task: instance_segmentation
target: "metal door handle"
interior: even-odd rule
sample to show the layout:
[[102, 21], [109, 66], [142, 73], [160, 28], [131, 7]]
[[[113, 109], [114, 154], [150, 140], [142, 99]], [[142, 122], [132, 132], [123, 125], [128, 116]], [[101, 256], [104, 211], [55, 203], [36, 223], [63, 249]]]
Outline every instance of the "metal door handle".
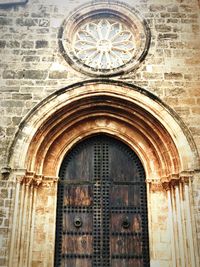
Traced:
[[125, 230], [126, 229], [130, 227], [130, 222], [128, 218], [124, 218], [122, 222], [122, 226]]
[[74, 220], [74, 225], [77, 229], [78, 228], [82, 226], [82, 221], [80, 217], [75, 217]]

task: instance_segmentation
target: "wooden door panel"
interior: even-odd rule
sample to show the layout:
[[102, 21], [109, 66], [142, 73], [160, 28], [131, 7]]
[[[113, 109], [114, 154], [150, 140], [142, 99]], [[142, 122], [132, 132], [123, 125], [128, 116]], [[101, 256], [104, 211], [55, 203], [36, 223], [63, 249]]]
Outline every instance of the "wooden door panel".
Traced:
[[111, 193], [110, 200], [111, 206], [120, 207], [126, 206], [135, 207], [141, 207], [141, 191], [143, 187], [140, 185], [129, 185], [131, 184], [126, 185], [118, 184], [119, 185], [114, 184], [111, 189]]
[[[113, 234], [116, 233], [133, 233], [137, 234], [142, 233], [142, 220], [140, 214], [118, 213], [112, 213], [111, 216], [111, 231]], [[128, 225], [124, 227], [124, 222], [126, 222], [126, 220], [129, 225]]]
[[140, 237], [134, 236], [121, 235], [119, 236], [115, 236], [111, 238], [111, 255], [113, 256], [117, 255], [116, 256], [124, 255], [123, 256], [128, 258], [130, 256], [142, 257], [142, 242]]
[[87, 185], [69, 185], [64, 188], [64, 198], [63, 205], [70, 206], [88, 206], [92, 205], [92, 187]]
[[121, 181], [125, 182], [129, 182], [136, 181], [134, 182], [140, 181], [141, 177], [141, 170], [138, 166], [138, 158], [136, 154], [125, 146], [124, 144], [120, 142], [115, 141], [109, 143], [109, 155], [110, 177], [116, 182], [121, 182]]
[[[93, 227], [93, 217], [92, 213], [82, 212], [67, 212], [63, 214], [63, 224], [62, 228], [63, 232], [72, 232], [75, 234], [80, 232], [87, 233], [92, 233]], [[81, 225], [77, 227], [76, 224], [76, 220], [77, 220], [79, 224], [79, 220]]]
[[121, 186], [123, 185], [113, 185], [112, 189], [111, 187], [110, 202], [111, 206], [121, 207], [122, 206], [128, 206], [129, 204], [128, 200], [129, 186], [127, 185]]
[[67, 250], [68, 255], [69, 254], [73, 254], [77, 251], [79, 255], [85, 254], [83, 255], [92, 255], [93, 248], [92, 247], [92, 236], [83, 234], [84, 235], [65, 235], [63, 236], [62, 249], [62, 253], [65, 254]]
[[128, 195], [129, 205], [133, 207], [136, 207], [141, 208], [141, 202], [142, 196], [141, 192], [143, 189], [144, 185], [140, 186], [142, 185], [133, 184], [135, 185], [129, 185], [129, 191]]
[[76, 149], [71, 151], [68, 156], [66, 160], [66, 161], [67, 168], [63, 168], [62, 170], [62, 174], [63, 180], [76, 180], [80, 181], [85, 180], [89, 180], [93, 179], [94, 175], [94, 154], [93, 145], [89, 143], [88, 143], [86, 147], [84, 144], [80, 144], [80, 146]]

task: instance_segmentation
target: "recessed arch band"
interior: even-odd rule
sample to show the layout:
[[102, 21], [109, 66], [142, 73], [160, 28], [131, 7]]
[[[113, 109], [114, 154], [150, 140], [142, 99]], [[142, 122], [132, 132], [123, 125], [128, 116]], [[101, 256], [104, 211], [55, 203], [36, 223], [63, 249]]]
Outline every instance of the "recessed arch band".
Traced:
[[61, 90], [53, 94], [46, 99], [32, 111], [22, 123], [14, 142], [10, 150], [11, 157], [9, 163], [13, 169], [19, 168], [47, 176], [57, 176], [62, 159], [69, 149], [77, 142], [89, 136], [100, 132], [115, 136], [120, 140], [127, 144], [137, 153], [144, 165], [148, 177], [156, 179], [159, 177], [167, 180], [179, 173], [194, 170], [198, 168], [198, 155], [189, 133], [184, 125], [178, 117], [157, 98], [149, 93], [135, 86], [116, 82], [87, 81]]

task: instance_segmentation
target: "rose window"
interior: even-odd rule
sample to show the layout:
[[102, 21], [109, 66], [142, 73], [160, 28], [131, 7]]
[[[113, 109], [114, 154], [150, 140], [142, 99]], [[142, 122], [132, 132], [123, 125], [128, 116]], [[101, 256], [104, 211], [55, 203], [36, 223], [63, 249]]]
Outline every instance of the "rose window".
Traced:
[[135, 42], [134, 37], [131, 31], [123, 24], [114, 20], [104, 19], [95, 20], [84, 25], [75, 33], [74, 44], [74, 52], [77, 57], [85, 64], [94, 68], [99, 69], [111, 69], [116, 68], [125, 64], [132, 58], [133, 52], [135, 48]]
[[145, 57], [146, 56], [150, 41], [150, 33], [144, 18], [141, 18], [137, 11], [120, 2], [109, 1], [109, 5], [106, 1], [99, 1], [94, 4], [89, 3], [80, 7], [65, 20], [59, 31], [59, 47], [62, 54], [71, 67], [88, 75], [105, 77], [108, 76], [123, 74], [130, 70], [136, 69]]

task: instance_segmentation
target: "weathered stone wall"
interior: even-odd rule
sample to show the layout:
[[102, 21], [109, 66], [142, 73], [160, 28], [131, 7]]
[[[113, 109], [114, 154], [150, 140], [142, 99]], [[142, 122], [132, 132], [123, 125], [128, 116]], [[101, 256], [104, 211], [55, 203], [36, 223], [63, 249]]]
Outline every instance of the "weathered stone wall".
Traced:
[[[87, 0], [74, 1], [70, 0], [30, 0], [25, 5], [9, 6], [0, 7], [0, 112], [0, 163], [1, 167], [7, 166], [8, 148], [13, 139], [21, 121], [35, 105], [54, 91], [76, 82], [80, 82], [92, 78], [76, 71], [68, 65], [60, 53], [57, 39], [59, 28], [66, 17], [80, 4], [88, 2]], [[199, 4], [197, 0], [127, 0], [122, 2], [127, 3], [139, 11], [148, 22], [152, 34], [151, 45], [147, 57], [137, 70], [113, 79], [129, 82], [144, 88], [157, 95], [179, 115], [191, 132], [198, 150], [200, 153], [200, 34]], [[8, 177], [4, 174], [0, 182], [1, 190], [0, 209], [0, 266], [7, 266], [8, 252], [8, 231], [12, 200], [14, 195], [11, 184], [6, 181]], [[199, 201], [200, 183], [198, 175], [194, 182], [194, 195], [195, 215], [198, 232], [199, 243], [200, 241]]]

